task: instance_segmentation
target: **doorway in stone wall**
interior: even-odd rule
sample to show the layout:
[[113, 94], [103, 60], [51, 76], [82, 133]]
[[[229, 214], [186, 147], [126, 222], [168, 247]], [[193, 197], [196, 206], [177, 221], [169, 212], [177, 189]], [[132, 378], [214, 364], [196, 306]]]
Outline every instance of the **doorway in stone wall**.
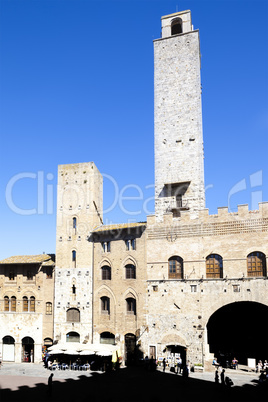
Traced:
[[182, 368], [186, 363], [186, 354], [187, 350], [185, 346], [177, 345], [169, 344], [171, 345], [166, 345], [164, 352], [167, 356], [171, 356], [175, 359], [176, 357], [180, 356], [182, 360]]
[[136, 357], [136, 336], [133, 334], [129, 333], [125, 335], [125, 361], [127, 366], [133, 365], [135, 363]]
[[22, 340], [22, 362], [34, 362], [34, 340], [30, 337], [24, 337]]

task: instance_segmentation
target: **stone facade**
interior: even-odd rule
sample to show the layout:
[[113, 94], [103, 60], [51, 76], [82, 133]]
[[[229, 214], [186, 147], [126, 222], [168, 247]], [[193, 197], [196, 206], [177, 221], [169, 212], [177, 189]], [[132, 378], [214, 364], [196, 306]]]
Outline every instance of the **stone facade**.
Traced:
[[34, 256], [19, 256], [0, 261], [0, 350], [4, 361], [12, 361], [19, 362], [30, 361], [39, 363], [42, 356], [42, 346], [52, 344], [53, 340], [54, 278], [54, 262], [50, 255], [44, 255]]
[[[146, 281], [147, 277], [146, 266], [146, 234], [145, 236], [146, 223], [140, 223], [138, 224], [132, 224], [105, 226], [101, 227], [93, 232], [92, 239], [94, 246], [94, 297], [93, 302], [94, 310], [93, 314], [94, 320], [94, 342], [99, 343], [100, 341], [105, 342], [105, 334], [109, 333], [112, 340], [116, 341], [120, 346], [124, 360], [129, 361], [133, 360], [135, 352], [133, 344], [139, 342], [141, 335], [146, 327]], [[109, 307], [105, 310], [102, 304], [102, 297], [108, 298]]]
[[[173, 218], [172, 214], [166, 215], [163, 223], [158, 223], [154, 216], [148, 217], [147, 226], [147, 264], [148, 286], [148, 343], [144, 348], [150, 351], [150, 345], [157, 346], [157, 356], [163, 356], [163, 350], [169, 345], [175, 345], [182, 346], [187, 352], [187, 358], [192, 363], [198, 363], [210, 368], [213, 357], [208, 343], [207, 326], [209, 320], [213, 313], [224, 306], [241, 301], [249, 301], [268, 305], [266, 261], [263, 273], [256, 276], [248, 271], [248, 256], [254, 252], [260, 252], [267, 257], [268, 249], [268, 203], [260, 203], [258, 211], [248, 211], [247, 205], [238, 206], [238, 213], [228, 213], [228, 208], [220, 208], [217, 215], [209, 215], [207, 210], [200, 211], [198, 219], [192, 220], [189, 212], [184, 212], [179, 221]], [[222, 271], [218, 278], [209, 276], [207, 265], [207, 259], [208, 255], [218, 255], [222, 257]], [[170, 277], [169, 260], [174, 256], [182, 257], [183, 271], [180, 279]]]

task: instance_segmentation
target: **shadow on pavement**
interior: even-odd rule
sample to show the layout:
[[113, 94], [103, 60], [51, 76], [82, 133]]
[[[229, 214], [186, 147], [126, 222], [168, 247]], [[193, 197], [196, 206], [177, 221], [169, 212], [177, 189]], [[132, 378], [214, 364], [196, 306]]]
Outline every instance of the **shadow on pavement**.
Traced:
[[267, 383], [258, 384], [254, 383], [240, 387], [236, 386], [229, 388], [220, 384], [216, 384], [209, 381], [191, 378], [185, 378], [168, 373], [164, 373], [159, 371], [152, 372], [148, 372], [141, 368], [132, 367], [102, 374], [93, 372], [91, 377], [81, 375], [77, 380], [72, 379], [68, 379], [63, 382], [55, 380], [52, 386], [52, 394], [49, 395], [48, 385], [43, 383], [37, 384], [33, 387], [22, 386], [17, 390], [4, 389], [0, 390], [0, 402], [32, 402], [47, 401], [70, 402], [159, 402], [205, 401], [208, 402], [224, 401], [267, 401], [268, 391]]

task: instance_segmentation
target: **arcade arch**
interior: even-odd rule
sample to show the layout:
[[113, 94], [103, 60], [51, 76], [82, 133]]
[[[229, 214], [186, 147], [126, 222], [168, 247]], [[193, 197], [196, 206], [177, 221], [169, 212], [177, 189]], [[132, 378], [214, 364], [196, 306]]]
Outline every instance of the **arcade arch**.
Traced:
[[223, 365], [231, 361], [235, 356], [241, 364], [247, 364], [247, 358], [254, 358], [258, 361], [267, 359], [268, 351], [268, 306], [257, 302], [247, 301], [241, 301], [228, 304], [215, 311], [210, 317], [207, 323], [207, 340], [209, 347], [209, 352], [214, 354]]

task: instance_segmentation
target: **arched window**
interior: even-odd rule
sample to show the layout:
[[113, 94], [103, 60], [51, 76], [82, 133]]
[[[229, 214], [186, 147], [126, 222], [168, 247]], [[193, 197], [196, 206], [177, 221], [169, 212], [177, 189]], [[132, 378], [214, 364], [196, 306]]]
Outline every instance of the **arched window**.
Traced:
[[66, 342], [78, 342], [79, 344], [80, 340], [80, 336], [79, 333], [75, 332], [70, 332], [66, 334]]
[[169, 279], [183, 279], [183, 260], [181, 257], [177, 256], [174, 256], [169, 259]]
[[29, 311], [31, 312], [35, 312], [35, 298], [36, 297], [32, 296], [30, 298], [30, 307]]
[[10, 308], [11, 307], [10, 311], [12, 312], [16, 312], [16, 298], [17, 297], [13, 296], [11, 298], [11, 304]]
[[76, 251], [74, 250], [72, 250], [72, 267], [75, 268], [76, 268], [76, 260], [77, 256], [76, 255]]
[[3, 344], [7, 344], [12, 345], [10, 344], [15, 344], [15, 341], [13, 337], [11, 336], [7, 336], [3, 337]]
[[106, 314], [110, 314], [110, 298], [105, 296], [104, 296], [100, 298], [101, 302], [101, 313]]
[[176, 19], [172, 21], [171, 28], [171, 35], [181, 34], [183, 32], [182, 29], [182, 20], [180, 18], [176, 18]]
[[127, 314], [137, 315], [136, 314], [136, 302], [135, 298], [130, 297], [126, 299], [126, 308]]
[[75, 217], [73, 217], [73, 229], [75, 235], [77, 231], [77, 218]]
[[102, 276], [102, 280], [111, 280], [111, 267], [107, 265], [106, 265], [101, 268]]
[[4, 311], [9, 311], [9, 298], [10, 297], [6, 296], [4, 298]]
[[78, 309], [74, 308], [69, 308], [71, 309], [68, 309], [66, 313], [67, 317], [67, 321], [70, 322], [80, 322], [80, 311]]
[[126, 279], [136, 279], [136, 269], [135, 265], [131, 264], [127, 264], [125, 267], [125, 275]]
[[25, 296], [23, 298], [23, 312], [28, 312], [28, 298], [29, 297]]
[[221, 256], [217, 254], [212, 254], [206, 257], [206, 277], [209, 278], [222, 278], [223, 276], [223, 261]]
[[50, 302], [46, 302], [46, 315], [52, 315], [52, 303]]
[[262, 276], [266, 276], [266, 255], [261, 252], [251, 252], [247, 257], [247, 274], [249, 277]]

